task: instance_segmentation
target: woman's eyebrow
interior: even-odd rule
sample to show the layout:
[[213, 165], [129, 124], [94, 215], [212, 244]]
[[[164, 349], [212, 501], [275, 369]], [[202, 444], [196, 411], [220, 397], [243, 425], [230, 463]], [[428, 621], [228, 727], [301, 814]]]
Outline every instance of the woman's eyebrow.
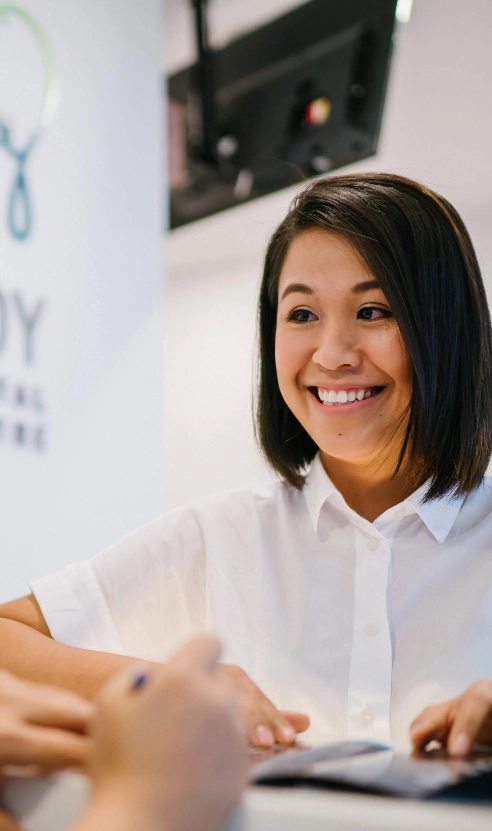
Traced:
[[287, 296], [292, 293], [300, 293], [312, 295], [314, 292], [312, 288], [305, 284], [299, 283], [292, 283], [285, 288], [281, 296], [280, 300], [282, 301]]
[[381, 288], [377, 280], [374, 279], [363, 282], [357, 284], [352, 287], [351, 292], [357, 294], [362, 293], [371, 290]]
[[[308, 285], [300, 283], [292, 283], [285, 288], [281, 296], [280, 301], [283, 301], [285, 297], [292, 293], [301, 293], [309, 295], [313, 295], [314, 293], [313, 289]], [[380, 288], [378, 281], [374, 279], [365, 281], [352, 286], [351, 291], [356, 294], [362, 293], [371, 290]]]

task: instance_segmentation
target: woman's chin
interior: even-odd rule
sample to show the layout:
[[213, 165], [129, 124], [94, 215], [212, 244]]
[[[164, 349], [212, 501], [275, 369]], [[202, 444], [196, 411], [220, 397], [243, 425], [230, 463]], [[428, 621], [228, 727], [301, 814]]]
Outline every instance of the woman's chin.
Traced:
[[[325, 440], [318, 444], [322, 460], [326, 459], [328, 461], [331, 459], [339, 461], [345, 461], [348, 463], [362, 463], [366, 464], [375, 456], [374, 451], [375, 442], [359, 442], [355, 440], [349, 435], [344, 436], [342, 432], [341, 436], [337, 436], [327, 441]], [[377, 453], [377, 457], [380, 458], [380, 453]]]

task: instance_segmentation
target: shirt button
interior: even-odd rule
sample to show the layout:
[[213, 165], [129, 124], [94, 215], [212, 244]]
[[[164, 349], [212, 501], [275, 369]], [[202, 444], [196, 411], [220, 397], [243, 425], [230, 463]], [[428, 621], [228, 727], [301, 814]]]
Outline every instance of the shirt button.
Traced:
[[406, 515], [406, 512], [403, 510], [398, 510], [393, 516], [393, 517], [395, 520], [399, 520], [403, 519]]
[[367, 542], [367, 547], [370, 551], [374, 551], [378, 548], [379, 544], [379, 540], [376, 538], [370, 538]]
[[368, 726], [372, 725], [374, 723], [375, 719], [375, 714], [372, 710], [368, 709], [364, 709], [366, 710], [363, 710], [361, 715], [363, 723]]
[[379, 632], [379, 627], [375, 624], [369, 624], [365, 626], [365, 634], [369, 636], [374, 636], [378, 634]]

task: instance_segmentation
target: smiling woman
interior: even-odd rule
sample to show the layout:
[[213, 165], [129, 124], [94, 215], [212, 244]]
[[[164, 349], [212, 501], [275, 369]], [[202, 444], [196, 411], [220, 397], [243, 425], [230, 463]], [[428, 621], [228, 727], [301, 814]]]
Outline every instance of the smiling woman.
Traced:
[[0, 607], [0, 655], [5, 667], [35, 680], [50, 681], [92, 697], [103, 681], [134, 656], [161, 662], [195, 631], [215, 631], [225, 642], [225, 662], [217, 671], [236, 687], [249, 740], [255, 745], [290, 744], [310, 723], [317, 736], [363, 738], [407, 746], [438, 739], [453, 753], [466, 754], [476, 742], [492, 741], [492, 588], [492, 481], [484, 475], [492, 450], [492, 353], [490, 320], [480, 273], [470, 239], [456, 211], [443, 199], [417, 183], [391, 175], [369, 174], [321, 179], [302, 191], [272, 238], [266, 256], [259, 308], [260, 337], [257, 430], [261, 448], [279, 479], [271, 485], [209, 496], [170, 512], [91, 560], [75, 563], [32, 584], [33, 596]]
[[[369, 278], [367, 266], [351, 245], [338, 235], [321, 230], [311, 230], [303, 233], [292, 242], [284, 262], [279, 283], [280, 300], [277, 317], [275, 347], [276, 369], [280, 393], [287, 406], [319, 449], [322, 463], [332, 479], [340, 488], [340, 474], [349, 467], [360, 484], [371, 477], [373, 502], [375, 479], [388, 483], [392, 478], [391, 492], [394, 497], [395, 477], [403, 438], [402, 427], [406, 423], [412, 387], [411, 368], [397, 323], [377, 281]], [[363, 505], [355, 499], [352, 486], [347, 501], [363, 515], [368, 515]], [[293, 281], [301, 271], [309, 283], [301, 286]], [[389, 505], [373, 505], [373, 520]], [[408, 485], [401, 476], [403, 488]]]

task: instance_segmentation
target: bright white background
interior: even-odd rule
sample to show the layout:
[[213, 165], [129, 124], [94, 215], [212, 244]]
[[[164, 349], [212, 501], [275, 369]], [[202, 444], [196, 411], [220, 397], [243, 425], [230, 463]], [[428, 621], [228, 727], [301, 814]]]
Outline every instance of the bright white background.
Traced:
[[[253, 443], [250, 399], [256, 299], [262, 256], [268, 236], [284, 214], [295, 191], [290, 189], [172, 232], [168, 247], [170, 264], [167, 287], [165, 448], [169, 506], [181, 504], [198, 495], [248, 485], [268, 476]], [[447, 197], [463, 215], [474, 240], [492, 299], [492, 116], [491, 99], [492, 53], [489, 36], [492, 30], [492, 1], [482, 0], [415, 0], [410, 23], [399, 24], [378, 156], [348, 169], [392, 171], [423, 181]], [[274, 17], [298, 3], [279, 0], [210, 0], [211, 34], [216, 43]], [[167, 0], [167, 24], [163, 45], [163, 60], [173, 70], [189, 62], [194, 54], [187, 0]]]
[[[0, 442], [1, 566], [0, 601], [27, 592], [29, 580], [71, 561], [96, 553], [163, 510], [162, 398], [162, 277], [161, 254], [163, 221], [162, 166], [162, 88], [159, 70], [159, 36], [162, 29], [160, 0], [21, 0], [21, 5], [38, 20], [52, 43], [62, 87], [61, 106], [55, 121], [44, 134], [28, 165], [28, 177], [34, 205], [34, 230], [28, 241], [16, 242], [8, 233], [5, 216], [14, 166], [0, 147], [0, 289], [8, 305], [7, 338], [0, 352], [0, 376], [43, 388], [47, 407], [48, 445], [44, 454]], [[32, 129], [41, 89], [39, 55], [17, 26], [0, 23], [0, 114], [19, 135]], [[35, 363], [25, 367], [11, 294], [21, 293], [31, 308], [41, 296], [47, 304], [39, 328]], [[23, 415], [22, 407], [2, 403], [0, 415], [8, 421]]]

